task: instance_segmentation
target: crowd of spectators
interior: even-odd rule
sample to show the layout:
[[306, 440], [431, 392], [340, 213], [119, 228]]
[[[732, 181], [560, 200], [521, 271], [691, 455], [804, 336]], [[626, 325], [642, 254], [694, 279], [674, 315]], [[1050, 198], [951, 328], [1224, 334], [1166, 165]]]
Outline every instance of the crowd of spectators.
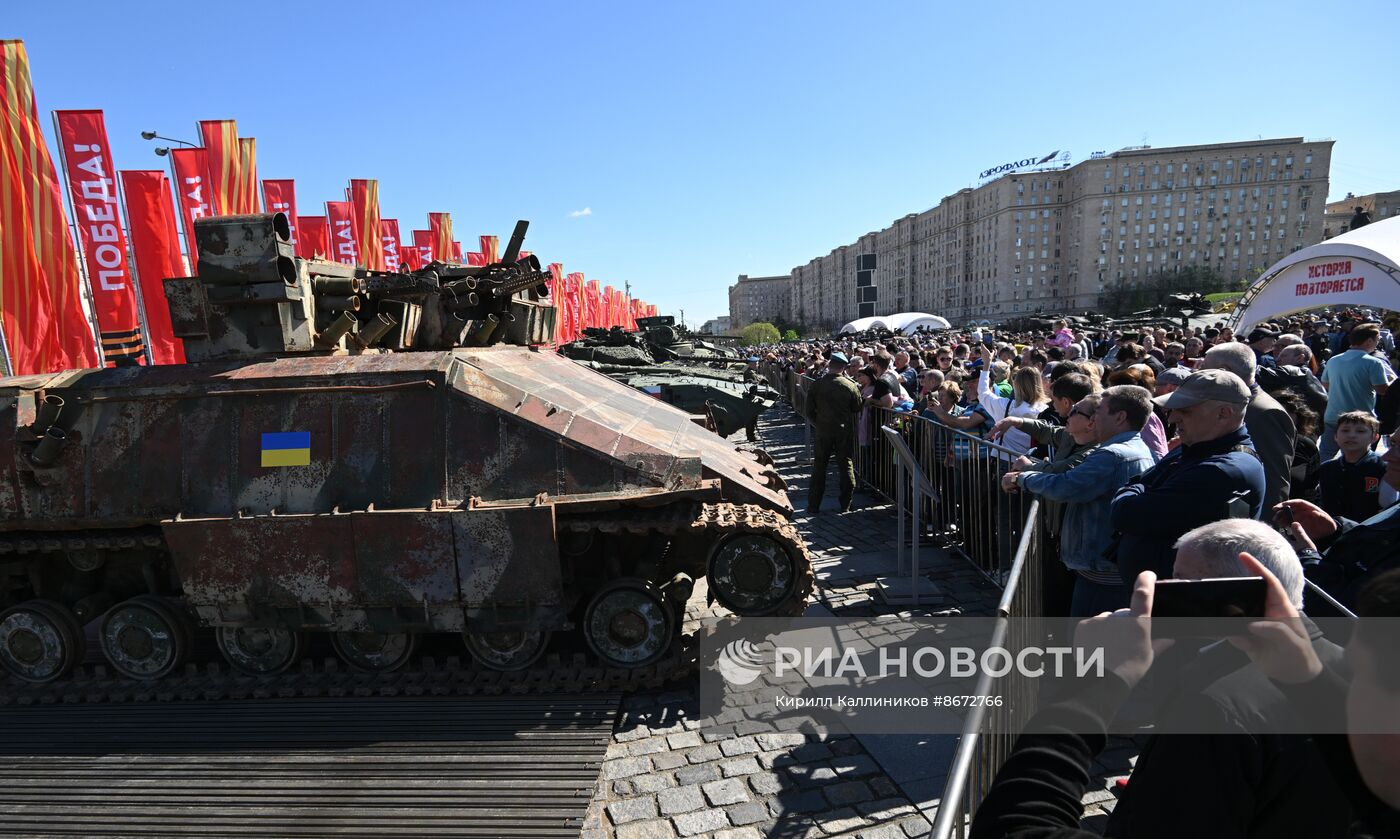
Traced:
[[[1122, 692], [1092, 707], [1073, 702], [1044, 709], [1049, 734], [1024, 737], [977, 819], [983, 835], [1074, 836], [1089, 758], [1103, 744], [1102, 729], [1153, 659], [1153, 648], [1129, 622], [1150, 616], [1154, 580], [1261, 575], [1270, 584], [1269, 617], [1295, 621], [1287, 637], [1265, 633], [1221, 647], [1255, 662], [1254, 681], [1222, 674], [1220, 644], [1178, 648], [1197, 676], [1184, 682], [1177, 707], [1203, 703], [1240, 731], [1284, 719], [1300, 694], [1341, 705], [1361, 689], [1383, 699], [1400, 720], [1400, 674], [1395, 651], [1373, 638], [1354, 637], [1346, 654], [1308, 621], [1309, 612], [1338, 606], [1374, 616], [1400, 617], [1400, 443], [1393, 332], [1372, 312], [1348, 312], [1277, 319], [1237, 336], [1226, 326], [1089, 331], [1061, 322], [1051, 332], [1006, 334], [978, 328], [861, 340], [849, 337], [754, 348], [765, 370], [787, 387], [809, 387], [814, 380], [850, 378], [840, 397], [852, 418], [850, 436], [825, 445], [849, 452], [878, 444], [880, 425], [911, 428], [921, 419], [942, 431], [920, 453], [924, 469], [955, 471], [959, 445], [975, 437], [991, 442], [1001, 466], [994, 499], [974, 493], [1000, 532], [1019, 524], [1002, 499], [1023, 493], [1043, 501], [1045, 614], [1084, 618], [1080, 631], [1115, 648]], [[1393, 835], [1400, 801], [1400, 735], [1333, 737], [1159, 736], [1143, 753], [1107, 835], [1334, 836]], [[1187, 815], [1173, 789], [1187, 773], [1208, 790], [1203, 823]], [[1366, 676], [1355, 673], [1357, 659], [1369, 662]], [[944, 499], [939, 515], [957, 516]]]

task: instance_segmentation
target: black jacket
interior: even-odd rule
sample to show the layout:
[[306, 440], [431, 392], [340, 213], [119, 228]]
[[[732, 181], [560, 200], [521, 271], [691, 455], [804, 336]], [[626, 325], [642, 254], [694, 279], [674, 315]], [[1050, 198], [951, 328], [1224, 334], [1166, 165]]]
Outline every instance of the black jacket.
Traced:
[[1356, 595], [1369, 580], [1385, 570], [1400, 567], [1400, 504], [1396, 504], [1361, 523], [1344, 518], [1338, 519], [1339, 529], [1330, 539], [1322, 540], [1318, 547], [1323, 550], [1323, 555], [1307, 552], [1299, 555], [1304, 564], [1306, 576], [1350, 609], [1354, 609]]
[[1318, 378], [1308, 369], [1293, 365], [1289, 365], [1273, 368], [1257, 368], [1256, 373], [1256, 381], [1261, 388], [1272, 395], [1284, 390], [1297, 394], [1310, 408], [1321, 416], [1325, 413], [1328, 399], [1327, 391]]
[[[1148, 738], [1120, 801], [1115, 805], [1104, 836], [1137, 839], [1172, 839], [1192, 835], [1208, 835], [1216, 839], [1344, 838], [1353, 819], [1350, 806], [1311, 737], [1293, 732], [1307, 729], [1302, 716], [1273, 682], [1248, 664], [1248, 657], [1226, 641], [1189, 645], [1182, 638], [1152, 666], [1159, 677], [1148, 684], [1160, 687], [1156, 717], [1162, 730], [1209, 732], [1159, 734]], [[1326, 666], [1341, 667], [1342, 650], [1310, 625], [1314, 645]], [[1183, 807], [1180, 794], [1183, 778], [1190, 778], [1190, 805]]]
[[[1300, 433], [1295, 438], [1295, 450], [1290, 472], [1290, 483], [1289, 498], [1294, 499], [1314, 500], [1318, 490], [1318, 474], [1321, 464], [1320, 452], [1317, 441]], [[1271, 515], [1270, 511], [1265, 511], [1265, 515]]]
[[1191, 529], [1229, 517], [1259, 517], [1265, 488], [1264, 470], [1244, 427], [1214, 440], [1177, 448], [1133, 482], [1120, 489], [1111, 503], [1111, 522], [1118, 536], [1112, 549], [1123, 581], [1130, 585], [1142, 570], [1153, 569], [1161, 579], [1170, 577], [1175, 556], [1174, 543]]
[[[1027, 733], [1020, 736], [976, 813], [970, 833], [971, 839], [1098, 839], [1099, 834], [1078, 827], [1083, 813], [1082, 798], [1090, 780], [1089, 764], [1105, 744], [1107, 724], [1127, 696], [1129, 686], [1111, 674], [1094, 690], [1083, 691], [1045, 706], [1028, 722]], [[1400, 814], [1389, 808], [1363, 785], [1343, 734], [1315, 736], [1315, 746], [1360, 819], [1348, 829], [1354, 839], [1395, 839], [1400, 836]], [[1333, 706], [1340, 715], [1347, 687], [1332, 670], [1324, 670], [1322, 676], [1304, 686], [1277, 686], [1293, 703]], [[1191, 784], [1194, 772], [1178, 779], [1177, 796], [1182, 807], [1191, 808], [1197, 788]], [[1213, 836], [1210, 824], [1202, 820], [1188, 836]]]

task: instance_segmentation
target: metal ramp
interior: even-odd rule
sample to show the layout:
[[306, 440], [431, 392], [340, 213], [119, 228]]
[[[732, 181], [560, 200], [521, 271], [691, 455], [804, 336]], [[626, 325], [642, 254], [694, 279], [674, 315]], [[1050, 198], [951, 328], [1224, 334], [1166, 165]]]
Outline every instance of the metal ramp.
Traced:
[[261, 836], [302, 837], [577, 837], [612, 731], [618, 703], [616, 694], [575, 696], [423, 697], [362, 697], [119, 705], [59, 705], [5, 708], [0, 715], [0, 835], [35, 837], [206, 837]]

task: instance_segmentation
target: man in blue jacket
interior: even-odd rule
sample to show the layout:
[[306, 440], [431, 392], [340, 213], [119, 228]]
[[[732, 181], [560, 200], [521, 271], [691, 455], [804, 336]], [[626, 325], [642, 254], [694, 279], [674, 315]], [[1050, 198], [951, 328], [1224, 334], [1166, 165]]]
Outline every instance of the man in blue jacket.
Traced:
[[1059, 474], [1044, 472], [1009, 472], [1003, 479], [1003, 488], [1016, 487], [1054, 501], [1066, 502], [1060, 533], [1060, 559], [1076, 576], [1070, 610], [1071, 617], [1084, 617], [1126, 606], [1132, 589], [1120, 583], [1117, 569], [1105, 554], [1113, 535], [1109, 505], [1117, 488], [1134, 479], [1153, 466], [1153, 457], [1140, 433], [1151, 412], [1151, 397], [1146, 389], [1128, 384], [1105, 389], [1092, 420], [1099, 446], [1074, 468]]
[[1154, 467], [1118, 491], [1111, 504], [1111, 522], [1119, 537], [1113, 552], [1122, 581], [1129, 586], [1142, 570], [1151, 570], [1164, 579], [1171, 576], [1175, 552], [1173, 546], [1182, 535], [1205, 524], [1232, 517], [1259, 518], [1265, 490], [1265, 473], [1243, 421], [1252, 392], [1245, 382], [1229, 370], [1211, 369], [1193, 373], [1175, 392], [1153, 400], [1169, 412], [1169, 421], [1176, 427], [1181, 443]]

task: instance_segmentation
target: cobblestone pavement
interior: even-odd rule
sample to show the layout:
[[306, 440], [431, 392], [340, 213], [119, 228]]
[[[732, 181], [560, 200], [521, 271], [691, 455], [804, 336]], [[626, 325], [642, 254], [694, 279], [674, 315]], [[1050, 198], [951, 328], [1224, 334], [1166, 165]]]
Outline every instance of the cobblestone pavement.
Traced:
[[[581, 835], [586, 839], [669, 839], [673, 837], [810, 837], [851, 836], [884, 839], [925, 836], [931, 826], [957, 740], [955, 735], [856, 735], [828, 730], [810, 718], [794, 717], [771, 723], [747, 718], [737, 708], [707, 719], [699, 716], [698, 686], [695, 680], [677, 688], [626, 697]], [[808, 615], [866, 617], [882, 615], [928, 616], [956, 609], [967, 615], [992, 615], [1000, 592], [965, 561], [925, 546], [921, 564], [940, 589], [938, 602], [912, 609], [885, 605], [876, 580], [895, 571], [896, 519], [892, 504], [858, 491], [852, 513], [835, 512], [835, 475], [827, 480], [832, 493], [820, 515], [795, 517], [817, 567], [817, 593]], [[772, 455], [788, 486], [793, 507], [804, 510], [808, 470], [801, 421], [783, 404], [761, 420], [759, 444]], [[1104, 819], [1112, 804], [1113, 773], [1126, 774], [1126, 756], [1111, 754], [1087, 799], [1096, 809], [1089, 814]], [[704, 608], [703, 580], [689, 606], [692, 619]]]

